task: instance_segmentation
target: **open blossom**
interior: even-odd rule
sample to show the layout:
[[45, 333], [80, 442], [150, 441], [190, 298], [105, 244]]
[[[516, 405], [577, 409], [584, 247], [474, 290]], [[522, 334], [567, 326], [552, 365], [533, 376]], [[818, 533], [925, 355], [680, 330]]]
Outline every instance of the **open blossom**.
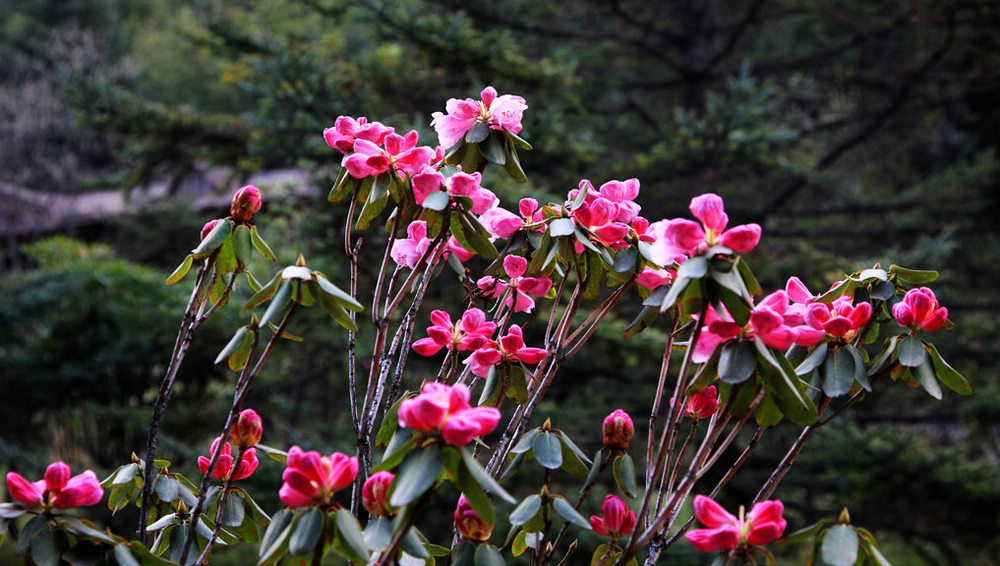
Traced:
[[424, 165], [413, 178], [412, 182], [416, 204], [422, 205], [427, 196], [436, 191], [443, 190], [451, 196], [462, 196], [472, 198], [471, 212], [478, 214], [483, 214], [495, 207], [498, 201], [496, 195], [491, 191], [481, 186], [482, 175], [478, 172], [469, 173], [457, 172], [447, 178], [429, 165]]
[[232, 428], [230, 432], [230, 442], [236, 446], [253, 447], [259, 442], [263, 432], [262, 421], [259, 415], [252, 409], [245, 409], [239, 415], [237, 421]]
[[348, 116], [340, 116], [336, 119], [333, 127], [324, 129], [323, 134], [325, 142], [331, 147], [335, 148], [346, 154], [353, 150], [355, 140], [360, 139], [369, 141], [380, 146], [384, 141], [385, 136], [390, 133], [394, 133], [394, 129], [379, 122], [370, 122], [364, 117], [353, 118]]
[[697, 419], [707, 418], [713, 415], [718, 409], [718, 393], [717, 389], [714, 385], [710, 385], [703, 390], [690, 396], [684, 408], [685, 415]]
[[456, 529], [461, 536], [470, 540], [483, 542], [489, 539], [495, 525], [486, 522], [474, 511], [463, 493], [460, 495], [454, 515]]
[[[577, 224], [591, 231], [600, 242], [617, 249], [625, 246], [624, 237], [630, 233], [630, 223], [637, 217], [640, 207], [633, 200], [639, 191], [639, 183], [637, 179], [630, 179], [626, 181], [610, 181], [604, 184], [599, 191], [595, 191], [589, 180], [581, 180], [577, 188], [568, 193], [568, 202], [575, 201], [581, 190], [585, 192], [584, 202], [572, 212], [572, 217]], [[582, 253], [583, 246], [577, 241], [576, 248], [578, 253]]]
[[261, 191], [256, 187], [252, 185], [247, 185], [238, 190], [232, 200], [230, 213], [233, 218], [239, 221], [245, 222], [249, 222], [254, 214], [260, 210], [262, 203]]
[[399, 425], [420, 432], [440, 431], [446, 443], [456, 446], [465, 446], [475, 438], [488, 434], [495, 429], [501, 416], [500, 411], [492, 407], [471, 407], [469, 403], [470, 394], [468, 388], [463, 384], [452, 386], [437, 382], [432, 382], [424, 385], [420, 394], [401, 403], [398, 412]]
[[343, 157], [342, 164], [352, 176], [359, 179], [369, 176], [376, 176], [392, 168], [400, 174], [406, 173], [414, 176], [424, 166], [431, 162], [436, 156], [435, 150], [427, 146], [417, 146], [418, 134], [415, 130], [403, 136], [393, 133], [386, 134], [382, 146], [365, 139], [355, 139], [353, 152]]
[[[425, 221], [413, 221], [407, 228], [408, 239], [396, 239], [390, 251], [390, 257], [399, 265], [414, 269], [435, 239], [427, 237], [427, 227]], [[455, 237], [451, 236], [447, 241], [445, 251], [442, 255], [443, 260], [447, 258], [449, 253], [455, 253], [462, 262], [466, 261], [475, 255], [464, 248]]]
[[[534, 198], [522, 198], [519, 202], [518, 211], [520, 215], [514, 213], [498, 206], [491, 209], [481, 215], [480, 220], [489, 232], [496, 237], [507, 239], [525, 225], [539, 222], [543, 219], [540, 206]], [[542, 233], [545, 229], [542, 225], [534, 229]]]
[[362, 488], [362, 503], [365, 509], [371, 514], [375, 516], [390, 516], [395, 515], [397, 509], [389, 504], [389, 490], [392, 483], [396, 476], [389, 471], [380, 471], [370, 476], [365, 482]]
[[602, 430], [604, 446], [608, 448], [623, 451], [628, 449], [630, 441], [634, 435], [634, 424], [629, 414], [621, 409], [616, 409], [604, 419]]
[[815, 302], [806, 307], [805, 321], [810, 327], [824, 331], [827, 335], [837, 338], [850, 339], [867, 323], [873, 311], [869, 302], [861, 302], [856, 305], [852, 304], [852, 298], [845, 296], [840, 296], [830, 304]]
[[636, 522], [635, 512], [630, 510], [623, 500], [613, 495], [606, 495], [602, 505], [602, 517], [591, 516], [590, 521], [592, 528], [598, 535], [616, 538], [629, 534], [634, 530]]
[[636, 281], [638, 284], [648, 289], [653, 290], [665, 284], [672, 282], [676, 275], [676, 271], [671, 269], [655, 269], [646, 265], [642, 272], [637, 276]]
[[504, 129], [514, 134], [519, 133], [522, 129], [521, 121], [527, 106], [523, 97], [507, 94], [498, 96], [497, 91], [490, 85], [483, 90], [479, 101], [470, 98], [462, 99], [449, 99], [446, 104], [446, 114], [439, 112], [433, 113], [431, 125], [437, 131], [440, 147], [449, 148], [457, 144], [478, 120], [487, 123], [494, 129]]
[[412, 345], [413, 349], [422, 355], [428, 356], [434, 355], [443, 348], [454, 349], [461, 351], [472, 351], [484, 346], [491, 338], [496, 328], [495, 323], [486, 321], [485, 313], [477, 308], [471, 308], [464, 312], [459, 324], [452, 323], [450, 316], [447, 312], [439, 310], [432, 311], [431, 320], [434, 324], [427, 328], [428, 337], [415, 341]]
[[[230, 442], [224, 442], [222, 446], [222, 450], [212, 474], [214, 479], [227, 479], [234, 463]], [[248, 478], [257, 468], [259, 464], [255, 448], [245, 450], [233, 477], [234, 481]], [[202, 474], [207, 473], [210, 463], [210, 457], [200, 456], [198, 460], [198, 465]], [[210, 449], [210, 455], [215, 453], [219, 445], [221, 437], [214, 439]]]
[[524, 277], [528, 264], [527, 260], [522, 256], [509, 255], [504, 258], [503, 267], [510, 280], [503, 281], [491, 276], [484, 276], [477, 281], [477, 287], [490, 297], [499, 297], [505, 294], [503, 303], [517, 312], [531, 312], [536, 304], [530, 295], [543, 298], [552, 286], [552, 280], [547, 277]]
[[498, 341], [494, 341], [475, 351], [464, 363], [470, 366], [472, 373], [483, 378], [488, 377], [490, 367], [503, 363], [522, 362], [528, 364], [536, 364], [546, 357], [548, 352], [542, 348], [530, 347], [525, 346], [522, 329], [516, 324], [510, 327], [507, 334], [502, 337]]
[[89, 470], [71, 477], [71, 468], [63, 462], [59, 461], [48, 466], [42, 480], [30, 482], [16, 472], [8, 472], [6, 479], [8, 489], [12, 497], [19, 502], [33, 506], [55, 507], [61, 509], [93, 505], [99, 502], [103, 495], [103, 490], [94, 472]]
[[288, 451], [287, 466], [282, 476], [283, 484], [279, 491], [279, 499], [290, 507], [299, 507], [327, 504], [335, 492], [351, 484], [358, 472], [358, 459], [336, 451], [328, 457], [321, 456], [317, 451], [304, 452], [299, 446], [294, 446]]
[[685, 536], [697, 550], [704, 552], [723, 550], [731, 550], [748, 545], [763, 545], [778, 539], [784, 531], [787, 523], [782, 517], [783, 505], [780, 500], [770, 500], [757, 503], [745, 517], [741, 506], [739, 517], [734, 516], [708, 497], [699, 495], [694, 498], [694, 509], [697, 519], [708, 528], [689, 531]]
[[680, 218], [657, 222], [651, 228], [655, 235], [652, 252], [654, 261], [663, 266], [668, 265], [671, 259], [679, 255], [691, 256], [704, 249], [718, 244], [729, 248], [738, 253], [746, 252], [754, 248], [760, 240], [761, 227], [755, 223], [736, 226], [726, 230], [729, 219], [725, 212], [721, 197], [712, 193], [707, 193], [691, 199], [690, 210], [700, 223]]
[[902, 301], [893, 306], [892, 313], [897, 322], [902, 326], [908, 328], [912, 331], [936, 331], [945, 325], [948, 315], [948, 309], [940, 306], [933, 291], [925, 286], [907, 291]]

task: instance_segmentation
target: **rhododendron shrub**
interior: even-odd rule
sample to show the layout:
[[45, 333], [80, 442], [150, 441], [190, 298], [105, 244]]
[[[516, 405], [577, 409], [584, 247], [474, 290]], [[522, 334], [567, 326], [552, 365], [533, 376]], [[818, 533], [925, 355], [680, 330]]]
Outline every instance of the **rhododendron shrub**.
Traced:
[[[12, 471], [6, 479], [13, 502], [0, 505], [3, 521], [26, 519], [14, 548], [47, 565], [82, 544], [118, 564], [207, 563], [221, 544], [255, 543], [260, 564], [321, 562], [328, 553], [358, 564], [430, 564], [447, 553], [455, 566], [502, 564], [522, 555], [536, 565], [584, 563], [579, 541], [602, 539], [590, 558], [593, 564], [654, 564], [682, 538], [728, 562], [776, 561], [772, 548], [787, 528], [806, 529], [834, 563], [854, 563], [850, 556], [881, 557], [873, 538], [845, 516], [810, 527], [785, 522], [781, 500], [771, 498], [813, 432], [848, 412], [854, 404], [899, 382], [942, 399], [945, 389], [968, 395], [970, 384], [943, 359], [931, 340], [952, 323], [930, 287], [937, 273], [877, 264], [845, 275], [815, 295], [792, 273], [784, 289], [762, 289], [750, 267], [755, 251], [769, 236], [758, 224], [731, 222], [721, 195], [707, 193], [690, 200], [691, 219], [643, 217], [641, 179], [582, 181], [551, 203], [526, 197], [504, 204], [491, 189], [505, 177], [525, 181], [518, 152], [532, 149], [521, 135], [531, 119], [525, 99], [486, 87], [477, 98], [453, 98], [427, 124], [438, 135], [398, 130], [369, 117], [340, 116], [321, 134], [341, 171], [327, 199], [345, 210], [344, 238], [331, 248], [345, 267], [339, 285], [302, 257], [264, 277], [247, 271], [252, 254], [277, 260], [255, 225], [267, 193], [250, 185], [235, 192], [228, 217], [211, 220], [190, 240], [194, 247], [166, 282], [177, 285], [192, 271], [190, 298], [154, 405], [146, 446], [99, 484], [91, 471], [71, 478], [68, 466], [58, 461], [35, 483]], [[354, 437], [330, 439], [353, 453], [261, 445], [264, 416], [244, 404], [275, 348], [295, 348], [303, 309], [322, 309], [342, 331], [348, 361], [343, 378], [329, 382], [346, 404], [329, 408], [350, 419]], [[563, 414], [535, 415], [554, 381], [588, 379], [560, 371], [624, 303], [640, 311], [623, 329], [626, 340], [655, 325], [665, 328], [662, 363], [645, 416], [605, 407], [603, 422], [587, 423], [588, 437], [603, 446], [589, 457], [563, 428]], [[233, 401], [209, 450], [191, 471], [157, 458], [159, 432], [188, 347], [203, 323], [239, 295], [247, 317], [215, 359], [234, 373]], [[765, 433], [778, 426], [801, 428], [745, 513], [731, 514], [702, 493], [720, 494]], [[134, 506], [140, 515], [134, 541], [63, 513], [64, 509], [97, 503], [105, 494], [111, 512]], [[238, 481], [270, 472], [258, 464], [263, 455], [285, 464], [280, 477], [271, 477], [281, 507], [264, 511]], [[438, 495], [455, 502], [454, 532], [422, 532]], [[372, 285], [360, 280], [361, 251], [382, 241]], [[454, 303], [426, 314], [422, 302], [432, 287]], [[683, 509], [691, 500], [701, 528], [690, 530]], [[415, 357], [429, 370], [417, 374], [407, 365]], [[749, 444], [741, 431], [757, 428]]]

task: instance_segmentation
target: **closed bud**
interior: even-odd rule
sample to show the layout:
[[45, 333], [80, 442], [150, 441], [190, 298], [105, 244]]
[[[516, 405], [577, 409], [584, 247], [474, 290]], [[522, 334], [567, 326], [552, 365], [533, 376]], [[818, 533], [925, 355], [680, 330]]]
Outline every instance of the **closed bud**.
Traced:
[[462, 537], [475, 541], [483, 542], [488, 540], [491, 536], [494, 525], [485, 522], [472, 508], [463, 493], [459, 499], [457, 507], [454, 513], [454, 517], [457, 530]]
[[247, 185], [239, 190], [234, 196], [232, 201], [230, 213], [234, 219], [244, 222], [250, 221], [254, 213], [260, 210], [262, 204], [261, 191], [253, 185]]
[[252, 409], [245, 409], [240, 414], [237, 421], [230, 432], [230, 441], [233, 445], [240, 446], [247, 448], [255, 446], [259, 441], [262, 435], [262, 421], [259, 415]]
[[367, 479], [364, 484], [362, 490], [362, 502], [365, 509], [371, 514], [375, 516], [392, 516], [396, 514], [397, 509], [389, 504], [389, 490], [395, 475], [387, 471], [382, 471], [374, 474]]
[[623, 451], [628, 449], [630, 441], [634, 435], [634, 425], [630, 415], [621, 409], [617, 409], [604, 419], [603, 426], [603, 438], [604, 446], [608, 448]]
[[207, 236], [214, 228], [220, 220], [216, 219], [210, 221], [205, 224], [201, 230], [200, 237], [203, 241]]

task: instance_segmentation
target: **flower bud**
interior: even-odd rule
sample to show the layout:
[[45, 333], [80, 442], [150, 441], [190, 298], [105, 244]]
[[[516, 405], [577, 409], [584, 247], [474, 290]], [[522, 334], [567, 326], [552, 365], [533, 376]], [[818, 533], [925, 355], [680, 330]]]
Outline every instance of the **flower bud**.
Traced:
[[232, 201], [230, 213], [233, 218], [243, 222], [249, 222], [253, 214], [261, 209], [261, 193], [259, 189], [251, 185], [247, 185], [239, 190], [234, 196]]
[[259, 441], [263, 431], [261, 417], [252, 409], [245, 409], [240, 413], [237, 421], [230, 432], [230, 441], [233, 445], [245, 447], [254, 447]]
[[362, 490], [362, 502], [365, 509], [371, 514], [375, 516], [391, 516], [395, 514], [397, 509], [389, 504], [389, 488], [396, 475], [386, 471], [382, 471], [374, 474], [367, 479], [364, 484]]
[[218, 223], [221, 219], [217, 219], [209, 221], [205, 224], [201, 230], [200, 237], [203, 241], [207, 236], [214, 228]]
[[457, 507], [454, 513], [455, 524], [460, 535], [465, 538], [476, 541], [486, 541], [490, 538], [494, 525], [486, 523], [472, 508], [463, 493], [459, 498]]
[[630, 416], [624, 410], [617, 409], [604, 419], [603, 426], [603, 441], [605, 447], [623, 451], [628, 449], [631, 438], [634, 436], [634, 425]]

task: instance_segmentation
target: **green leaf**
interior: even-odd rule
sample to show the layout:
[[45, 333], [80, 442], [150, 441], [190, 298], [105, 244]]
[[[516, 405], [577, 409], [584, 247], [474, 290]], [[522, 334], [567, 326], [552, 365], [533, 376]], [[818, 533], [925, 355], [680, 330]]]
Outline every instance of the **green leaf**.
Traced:
[[782, 412], [775, 402], [774, 397], [770, 392], [767, 392], [761, 402], [758, 406], [754, 414], [755, 420], [760, 427], [765, 428], [773, 427], [780, 423], [784, 416]]
[[170, 513], [161, 517], [153, 523], [147, 526], [147, 531], [154, 531], [161, 530], [171, 525], [179, 522], [179, 520], [176, 513]]
[[636, 483], [636, 472], [634, 463], [630, 455], [624, 454], [616, 457], [613, 464], [613, 472], [616, 483], [621, 491], [630, 497], [635, 497], [638, 491]]
[[[383, 212], [389, 201], [388, 193], [382, 194], [381, 198], [375, 199], [377, 192], [373, 189], [369, 197], [365, 202], [361, 212], [355, 225], [355, 229], [360, 230], [367, 230], [378, 216]], [[388, 182], [385, 186], [386, 190], [388, 189]]]
[[160, 475], [154, 480], [153, 489], [160, 501], [166, 503], [172, 502], [178, 499], [180, 486], [177, 480], [165, 475]]
[[871, 288], [871, 298], [884, 301], [887, 301], [892, 298], [895, 293], [895, 284], [890, 281], [882, 281]]
[[737, 264], [737, 268], [749, 293], [753, 296], [762, 294], [763, 290], [762, 288], [754, 276], [748, 264], [741, 258]]
[[552, 502], [553, 510], [569, 522], [587, 530], [591, 530], [590, 522], [574, 509], [573, 505], [569, 503], [566, 499], [560, 496], [556, 496]]
[[505, 562], [499, 551], [493, 546], [488, 543], [483, 543], [478, 545], [478, 548], [476, 549], [474, 562], [475, 566], [505, 566]]
[[450, 197], [448, 193], [440, 190], [438, 191], [434, 191], [427, 195], [422, 204], [423, 208], [436, 211], [442, 211], [447, 207], [450, 201]]
[[533, 150], [533, 146], [528, 142], [516, 134], [515, 134], [505, 129], [503, 131], [511, 142], [512, 144], [522, 148], [528, 151]]
[[243, 498], [235, 491], [230, 491], [224, 499], [225, 505], [222, 520], [222, 525], [230, 527], [236, 527], [242, 524], [246, 516], [246, 512]]
[[677, 277], [670, 286], [668, 292], [659, 308], [659, 312], [664, 312], [674, 306], [691, 282], [692, 280], [688, 278]]
[[250, 229], [251, 242], [258, 252], [266, 258], [272, 261], [276, 261], [276, 257], [271, 249], [259, 234], [256, 226], [251, 226]]
[[465, 142], [471, 144], [477, 144], [487, 139], [490, 133], [491, 129], [488, 123], [477, 120], [469, 130], [465, 133]]
[[832, 522], [828, 520], [822, 520], [814, 524], [806, 527], [805, 527], [785, 536], [776, 543], [783, 546], [797, 544], [815, 536], [821, 529], [831, 524]]
[[245, 267], [250, 260], [252, 247], [250, 229], [245, 225], [238, 225], [234, 230], [232, 239], [235, 256], [239, 267]]
[[114, 548], [114, 556], [116, 561], [119, 566], [141, 566], [141, 564], [132, 554], [127, 545], [123, 544], [117, 544]]
[[561, 441], [562, 463], [562, 469], [574, 476], [583, 477], [588, 474], [588, 467], [584, 462], [571, 448], [567, 443]]
[[897, 350], [900, 364], [909, 367], [918, 367], [925, 361], [925, 350], [922, 341], [915, 336], [905, 336], [898, 341]]
[[181, 280], [188, 272], [192, 264], [194, 257], [192, 254], [188, 254], [180, 265], [168, 277], [165, 282], [166, 285], [171, 285]]
[[366, 542], [356, 518], [352, 515], [348, 509], [342, 508], [336, 512], [336, 522], [338, 537], [355, 556], [349, 558], [366, 562], [370, 555]]
[[967, 380], [955, 370], [943, 359], [934, 345], [930, 343], [925, 343], [931, 358], [936, 376], [943, 384], [953, 391], [961, 395], [967, 395], [971, 394], [972, 390], [971, 386]]
[[509, 517], [509, 521], [511, 525], [518, 526], [525, 524], [538, 512], [541, 506], [541, 500], [538, 494], [533, 494], [524, 499], [511, 513]]
[[855, 359], [842, 347], [834, 347], [827, 356], [822, 368], [822, 388], [825, 394], [830, 397], [836, 397], [848, 393], [854, 384], [856, 372]]
[[548, 233], [552, 237], [557, 237], [573, 235], [575, 232], [575, 225], [572, 219], [568, 218], [556, 218], [550, 223]]
[[[401, 547], [406, 553], [419, 558], [428, 558], [430, 555], [430, 547], [435, 546], [429, 544], [424, 536], [414, 526], [405, 535], [402, 542]], [[398, 516], [397, 519], [397, 524], [393, 527], [398, 526]]]
[[455, 548], [452, 552], [451, 566], [475, 566], [474, 559], [476, 546], [474, 544], [467, 542], [463, 542], [459, 547]]
[[940, 385], [936, 379], [931, 360], [925, 358], [923, 362], [913, 370], [913, 374], [916, 380], [926, 392], [936, 399], [941, 401], [943, 394]]
[[413, 433], [411, 429], [405, 428], [400, 428], [392, 437], [388, 445], [378, 466], [372, 469], [372, 473], [389, 470], [398, 465], [416, 446], [417, 441], [413, 437]]
[[278, 314], [290, 298], [292, 289], [291, 282], [286, 280], [281, 282], [274, 296], [271, 300], [269, 305], [262, 316], [259, 321], [259, 326], [264, 326], [270, 322], [273, 317]]
[[508, 386], [505, 395], [519, 405], [527, 402], [528, 398], [527, 383], [524, 369], [519, 366], [508, 366], [506, 370], [508, 374]]
[[805, 392], [804, 385], [795, 373], [789, 361], [781, 354], [776, 355], [763, 342], [755, 340], [755, 345], [760, 356], [774, 371], [763, 372], [764, 377], [773, 395], [778, 406], [791, 421], [804, 426], [813, 424], [818, 417], [815, 405]]
[[478, 463], [469, 451], [464, 448], [460, 449], [462, 459], [469, 471], [480, 485], [488, 492], [512, 504], [517, 501], [493, 479]]
[[891, 265], [888, 273], [896, 275], [897, 278], [912, 284], [919, 285], [929, 283], [937, 279], [939, 275], [938, 271], [928, 270], [919, 270], [906, 268], [895, 265]]
[[60, 556], [55, 544], [53, 533], [46, 528], [43, 528], [32, 536], [30, 540], [30, 548], [31, 556], [35, 566], [58, 566], [60, 560]]
[[487, 523], [492, 524], [496, 524], [496, 512], [488, 496], [485, 491], [474, 478], [468, 468], [463, 462], [458, 465], [457, 476], [457, 482], [461, 490], [465, 495], [467, 500], [474, 511]]
[[817, 368], [820, 367], [826, 358], [828, 350], [828, 344], [825, 342], [818, 345], [795, 369], [796, 375], [803, 376], [808, 374]]
[[861, 352], [858, 348], [851, 344], [847, 344], [841, 347], [842, 349], [850, 354], [854, 361], [854, 379], [866, 390], [870, 392], [872, 388], [866, 374], [865, 362]]
[[477, 252], [485, 258], [491, 260], [497, 258], [499, 254], [496, 249], [490, 241], [488, 233], [479, 231], [480, 227], [478, 221], [470, 220], [468, 213], [453, 211], [450, 220], [450, 228], [452, 233], [467, 250]]
[[229, 238], [233, 226], [231, 221], [224, 219], [218, 221], [214, 227], [191, 253], [194, 259], [200, 259], [208, 256], [217, 249]]
[[248, 331], [244, 337], [239, 347], [229, 358], [227, 363], [229, 368], [233, 371], [242, 371], [247, 363], [254, 343], [255, 331]]
[[853, 566], [857, 559], [859, 541], [854, 529], [848, 525], [838, 524], [826, 531], [821, 548], [821, 556], [824, 562], [832, 566]]
[[705, 276], [708, 271], [708, 263], [705, 257], [701, 256], [697, 256], [689, 259], [680, 265], [677, 271], [677, 278], [695, 279], [699, 279]]
[[517, 444], [511, 449], [511, 453], [520, 454], [526, 452], [532, 448], [532, 444], [534, 440], [540, 432], [540, 428], [534, 428], [526, 431], [519, 440]]
[[602, 451], [598, 450], [593, 459], [588, 475], [580, 489], [581, 493], [595, 481], [600, 471]]
[[638, 260], [638, 250], [633, 247], [630, 247], [619, 250], [615, 257], [613, 268], [615, 272], [622, 274], [630, 272], [633, 270]]
[[282, 509], [273, 515], [269, 526], [265, 532], [260, 542], [259, 553], [259, 560], [261, 564], [266, 561], [280, 549], [285, 543], [291, 531], [292, 521], [294, 517], [294, 513], [288, 509]]
[[274, 460], [283, 463], [287, 462], [287, 452], [265, 445], [258, 443], [255, 447], [257, 451], [263, 453]]
[[314, 272], [315, 281], [324, 292], [334, 297], [342, 305], [349, 310], [360, 312], [364, 310], [364, 306], [347, 292], [337, 286], [331, 282], [322, 273]]
[[132, 481], [136, 476], [138, 472], [138, 464], [132, 463], [121, 467], [115, 476], [112, 485], [121, 485]]
[[757, 366], [757, 354], [754, 344], [748, 340], [736, 340], [724, 344], [721, 350], [718, 367], [719, 377], [724, 382], [732, 384], [742, 383], [752, 376]]
[[511, 176], [511, 178], [518, 182], [526, 182], [527, 178], [519, 162], [519, 159], [516, 152], [513, 149], [508, 153], [506, 161], [503, 167], [506, 172]]
[[393, 492], [390, 499], [390, 504], [397, 507], [401, 507], [412, 502], [434, 485], [441, 471], [443, 464], [443, 457], [440, 447], [432, 445], [410, 453], [402, 463], [400, 471], [393, 484]]
[[526, 538], [529, 533], [523, 530], [520, 530], [511, 544], [511, 552], [514, 557], [517, 557], [521, 555], [527, 550], [528, 546], [526, 540]]
[[244, 338], [247, 334], [247, 327], [243, 326], [238, 329], [230, 340], [218, 355], [213, 364], [218, 364], [236, 352], [243, 343]]
[[562, 451], [559, 439], [555, 434], [548, 432], [541, 432], [533, 441], [532, 446], [536, 460], [544, 467], [550, 469], [557, 469], [561, 467], [562, 463]]
[[493, 131], [487, 138], [484, 143], [479, 144], [479, 149], [487, 160], [494, 164], [501, 166], [505, 165], [506, 159], [505, 143], [503, 139], [503, 134], [498, 131]]

